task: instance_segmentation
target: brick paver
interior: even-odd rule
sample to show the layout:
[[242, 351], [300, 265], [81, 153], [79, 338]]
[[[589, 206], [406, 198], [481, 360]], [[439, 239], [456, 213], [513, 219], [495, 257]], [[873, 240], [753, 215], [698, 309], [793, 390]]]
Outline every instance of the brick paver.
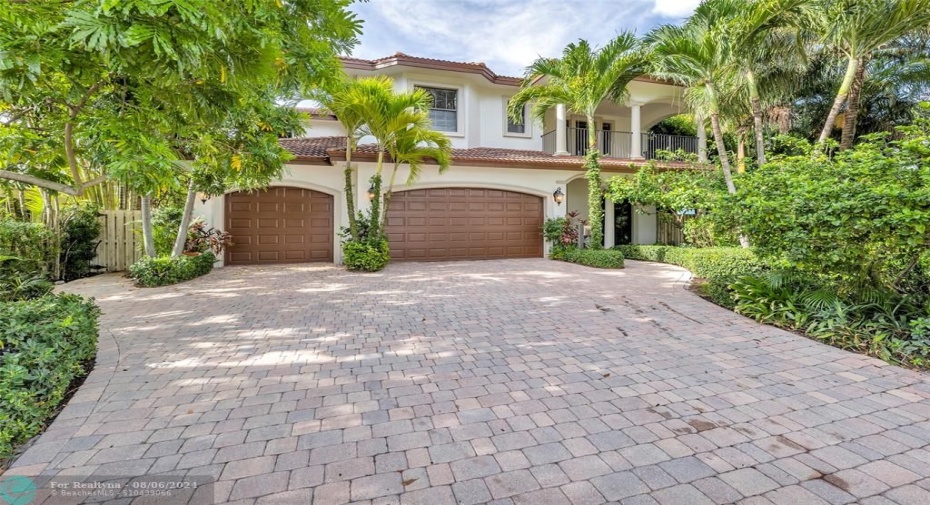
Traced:
[[[100, 276], [66, 285], [66, 289], [96, 297], [103, 310], [97, 367], [48, 430], [6, 472], [39, 477], [39, 485], [52, 477], [109, 475], [124, 481], [135, 475], [197, 476], [216, 481], [212, 491], [217, 503], [466, 503], [763, 503], [926, 503], [930, 498], [930, 382], [927, 375], [840, 350], [751, 321], [705, 301], [685, 289], [689, 274], [675, 267], [633, 262], [623, 271], [605, 271], [544, 260], [393, 264], [378, 274], [353, 274], [332, 266], [230, 267], [183, 285], [139, 290], [117, 275]], [[38, 502], [57, 503], [45, 489], [40, 489]]]

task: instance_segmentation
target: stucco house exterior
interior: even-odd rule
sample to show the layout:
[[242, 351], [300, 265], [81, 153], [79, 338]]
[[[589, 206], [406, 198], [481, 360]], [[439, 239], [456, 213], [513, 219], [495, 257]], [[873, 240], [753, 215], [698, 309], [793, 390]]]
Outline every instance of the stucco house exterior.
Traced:
[[[519, 90], [520, 78], [497, 75], [482, 63], [462, 63], [416, 57], [398, 53], [378, 60], [342, 59], [347, 74], [354, 76], [390, 75], [398, 90], [426, 89], [435, 98], [430, 115], [435, 128], [448, 134], [454, 147], [452, 168], [440, 176], [437, 166], [427, 166], [415, 186], [395, 186], [387, 219], [387, 233], [394, 260], [443, 260], [540, 257], [546, 252], [540, 231], [544, 220], [575, 211], [587, 216], [587, 188], [582, 157], [587, 125], [584, 119], [559, 107], [548, 114], [542, 124], [529, 119], [520, 124], [507, 119], [507, 101]], [[288, 165], [285, 176], [264, 192], [232, 192], [199, 204], [195, 210], [213, 226], [231, 232], [235, 244], [224, 254], [224, 264], [264, 264], [318, 261], [341, 262], [340, 231], [348, 222], [344, 190], [345, 131], [335, 117], [318, 110], [308, 110], [310, 117], [306, 130], [280, 142], [296, 156]], [[682, 89], [669, 83], [643, 77], [629, 85], [629, 103], [603, 103], [596, 117], [604, 177], [633, 173], [660, 149], [698, 151], [698, 138], [650, 135], [647, 129], [665, 118], [683, 112]], [[632, 209], [627, 203], [606, 201], [604, 246], [626, 243], [655, 244], [658, 224], [655, 209]], [[352, 160], [357, 165], [355, 203], [359, 211], [369, 208], [368, 182], [376, 167], [376, 150], [363, 139]], [[560, 203], [553, 197], [557, 190], [565, 195]], [[407, 180], [402, 168], [397, 181]]]

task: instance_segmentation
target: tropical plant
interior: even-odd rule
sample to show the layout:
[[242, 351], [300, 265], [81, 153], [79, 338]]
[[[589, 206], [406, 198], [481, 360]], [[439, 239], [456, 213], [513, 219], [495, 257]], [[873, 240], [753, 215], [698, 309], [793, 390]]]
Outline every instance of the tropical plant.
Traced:
[[802, 46], [799, 42], [798, 30], [804, 9], [811, 0], [704, 0], [694, 16], [709, 18], [709, 23], [716, 31], [718, 37], [726, 43], [726, 57], [732, 65], [732, 84], [748, 95], [749, 112], [753, 125], [756, 157], [758, 166], [765, 164], [765, 151], [762, 94], [759, 81], [781, 72], [790, 65], [797, 67], [802, 57]]
[[[12, 2], [0, 14], [0, 177], [74, 196], [107, 179], [116, 179], [143, 197], [143, 227], [147, 253], [154, 254], [149, 217], [152, 199], [184, 180], [188, 167], [179, 160], [194, 160], [194, 170], [240, 172], [251, 165], [279, 170], [287, 155], [276, 143], [275, 112], [281, 99], [291, 99], [315, 85], [326, 84], [340, 72], [337, 55], [353, 46], [361, 24], [347, 9], [350, 0], [310, 0], [283, 4], [275, 0], [253, 0], [233, 9], [220, 0], [168, 0], [157, 2]], [[178, 243], [183, 246], [184, 222], [178, 231]], [[207, 182], [227, 181], [215, 174]], [[286, 111], [296, 124], [295, 111]]]
[[408, 186], [413, 185], [421, 175], [424, 164], [430, 160], [436, 162], [440, 175], [450, 168], [452, 162], [451, 155], [452, 149], [450, 139], [444, 133], [432, 130], [427, 118], [426, 123], [421, 120], [417, 126], [411, 126], [397, 133], [387, 148], [393, 162], [393, 168], [389, 181], [388, 188], [384, 195], [380, 229], [384, 231], [390, 202], [400, 167], [406, 165], [408, 172], [406, 182]]
[[630, 32], [623, 32], [599, 49], [582, 40], [564, 47], [561, 58], [539, 58], [527, 68], [521, 91], [511, 98], [508, 107], [509, 115], [515, 120], [521, 120], [527, 103], [532, 103], [531, 115], [541, 121], [548, 110], [561, 104], [569, 110], [584, 115], [587, 121], [588, 146], [584, 166], [588, 181], [588, 217], [591, 227], [591, 247], [602, 248], [603, 240], [603, 199], [595, 116], [597, 108], [606, 100], [622, 103], [628, 99], [627, 85], [637, 77], [645, 73], [647, 60], [634, 34]]
[[[349, 215], [348, 240], [362, 240], [359, 219], [353, 202], [355, 171], [350, 159], [360, 137], [372, 136], [378, 149], [376, 171], [370, 181], [372, 189], [371, 214], [367, 224], [366, 237], [375, 240], [382, 239], [385, 216], [397, 175], [402, 165], [408, 166], [407, 184], [413, 184], [420, 175], [424, 164], [430, 160], [437, 163], [440, 173], [445, 172], [451, 164], [451, 142], [445, 134], [433, 130], [429, 117], [429, 108], [433, 97], [426, 91], [420, 88], [407, 92], [395, 92], [393, 80], [384, 76], [341, 81], [327, 92], [316, 94], [320, 102], [336, 116], [346, 129], [347, 160], [345, 170], [345, 185]], [[393, 167], [387, 192], [382, 191], [385, 154], [391, 157]]]
[[732, 78], [733, 64], [728, 58], [726, 45], [715, 30], [716, 13], [709, 8], [699, 8], [683, 26], [665, 25], [658, 27], [646, 36], [645, 41], [651, 53], [650, 74], [678, 83], [686, 88], [685, 97], [692, 109], [710, 120], [718, 157], [728, 191], [732, 194], [736, 192], [727, 151], [724, 142], [721, 118], [721, 93], [729, 86], [728, 79]]
[[202, 253], [207, 252], [212, 252], [215, 256], [221, 254], [223, 250], [233, 244], [232, 236], [227, 232], [211, 227], [207, 227], [205, 220], [199, 219], [192, 222], [189, 227], [184, 248], [184, 252]]
[[[843, 105], [848, 102], [847, 117], [854, 121], [857, 114], [858, 94], [864, 75], [864, 65], [873, 52], [909, 33], [926, 28], [930, 21], [930, 0], [820, 0], [815, 9], [810, 9], [809, 25], [825, 46], [843, 55], [846, 60], [846, 70], [817, 142], [823, 144], [831, 135], [838, 115]], [[848, 129], [846, 135], [852, 135], [852, 131]], [[853, 86], [858, 79], [860, 86]], [[851, 136], [846, 145], [851, 145]], [[857, 94], [851, 96], [851, 90]]]
[[564, 217], [553, 218], [546, 220], [543, 226], [543, 235], [546, 241], [554, 248], [560, 248], [577, 247], [579, 238], [579, 226], [586, 224], [585, 220], [581, 219], [578, 211], [568, 211]]

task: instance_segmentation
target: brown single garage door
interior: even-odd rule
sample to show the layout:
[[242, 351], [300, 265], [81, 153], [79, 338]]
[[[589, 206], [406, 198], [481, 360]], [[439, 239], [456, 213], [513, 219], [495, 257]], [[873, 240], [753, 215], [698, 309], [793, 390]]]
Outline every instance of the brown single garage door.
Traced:
[[543, 257], [543, 246], [541, 228], [543, 221], [543, 201], [540, 197], [509, 191], [472, 188], [442, 188], [397, 192], [392, 196], [388, 213], [386, 231], [393, 259], [422, 261]]
[[289, 187], [273, 187], [255, 192], [236, 192], [225, 195], [225, 212], [226, 230], [231, 234], [234, 245], [226, 250], [226, 264], [259, 264], [317, 262], [333, 262], [333, 199], [331, 195], [305, 189]]

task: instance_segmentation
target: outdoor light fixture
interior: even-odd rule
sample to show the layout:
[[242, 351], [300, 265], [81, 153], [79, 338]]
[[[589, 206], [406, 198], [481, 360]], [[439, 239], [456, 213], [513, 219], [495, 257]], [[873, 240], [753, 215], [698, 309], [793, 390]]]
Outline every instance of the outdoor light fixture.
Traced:
[[373, 184], [369, 187], [367, 194], [367, 196], [370, 201], [374, 199], [376, 195], [375, 194], [375, 188]]
[[207, 194], [203, 192], [198, 192], [197, 196], [204, 205], [209, 199], [211, 197]]
[[553, 198], [556, 204], [560, 206], [564, 199], [564, 194], [562, 191], [561, 187], [558, 187], [553, 194]]

